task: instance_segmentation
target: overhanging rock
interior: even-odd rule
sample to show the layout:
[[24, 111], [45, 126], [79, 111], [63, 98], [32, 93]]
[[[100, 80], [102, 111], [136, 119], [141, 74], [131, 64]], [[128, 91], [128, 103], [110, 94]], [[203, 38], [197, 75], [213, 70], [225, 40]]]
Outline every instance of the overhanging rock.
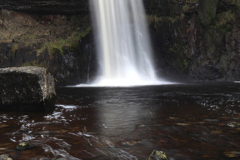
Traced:
[[36, 67], [11, 67], [9, 68], [0, 68], [0, 110], [29, 110], [33, 111], [38, 110], [48, 110], [54, 108], [56, 94], [55, 90], [54, 79], [50, 74], [48, 74], [46, 68]]

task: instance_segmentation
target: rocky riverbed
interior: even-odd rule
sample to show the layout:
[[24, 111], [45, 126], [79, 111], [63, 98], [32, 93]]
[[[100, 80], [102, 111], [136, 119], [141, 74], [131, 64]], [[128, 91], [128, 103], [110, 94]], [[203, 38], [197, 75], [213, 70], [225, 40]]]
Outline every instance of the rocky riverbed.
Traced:
[[[43, 159], [47, 160], [58, 159], [67, 159], [71, 160], [86, 159], [133, 159], [146, 160], [151, 154], [155, 150], [160, 152], [153, 153], [151, 157], [158, 156], [162, 150], [169, 159], [193, 159], [197, 160], [208, 159], [222, 159], [227, 160], [240, 158], [239, 126], [240, 118], [239, 84], [227, 83], [220, 83], [202, 84], [178, 84], [172, 85], [112, 88], [85, 88], [76, 88], [72, 87], [68, 88], [59, 88], [56, 90], [57, 94], [56, 108], [52, 111], [28, 112], [22, 112], [2, 111], [0, 115], [0, 139], [1, 143], [0, 148], [0, 154], [10, 154], [13, 159], [23, 160], [30, 159]], [[18, 150], [15, 148], [23, 148], [27, 142], [29, 145], [26, 150]]]

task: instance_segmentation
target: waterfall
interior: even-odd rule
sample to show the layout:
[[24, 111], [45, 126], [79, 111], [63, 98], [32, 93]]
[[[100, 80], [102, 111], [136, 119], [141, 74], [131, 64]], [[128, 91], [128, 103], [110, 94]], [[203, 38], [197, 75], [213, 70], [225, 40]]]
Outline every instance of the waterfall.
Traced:
[[102, 86], [110, 86], [133, 85], [139, 85], [158, 84], [159, 80], [155, 77], [154, 68], [152, 60], [152, 52], [145, 14], [144, 8], [142, 0], [91, 0], [91, 10], [95, 27], [94, 29], [96, 37], [98, 55], [100, 66], [100, 75], [96, 81], [95, 84]]

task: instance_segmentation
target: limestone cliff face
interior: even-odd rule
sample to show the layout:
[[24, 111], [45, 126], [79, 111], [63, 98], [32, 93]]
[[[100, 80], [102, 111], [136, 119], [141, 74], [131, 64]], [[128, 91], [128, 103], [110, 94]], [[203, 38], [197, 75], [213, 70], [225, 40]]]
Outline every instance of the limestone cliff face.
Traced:
[[[199, 81], [236, 81], [240, 80], [240, 23], [239, 18], [240, 2], [229, 0], [143, 0], [145, 5], [154, 52], [154, 56], [157, 73], [163, 77], [174, 80]], [[74, 84], [91, 81], [96, 75], [98, 65], [94, 43], [88, 0], [49, 0], [45, 1], [35, 0], [18, 0], [17, 2], [13, 0], [4, 1], [0, 1], [0, 67], [19, 66], [25, 66], [32, 65], [45, 67], [55, 78], [56, 84], [61, 85], [70, 84]]]

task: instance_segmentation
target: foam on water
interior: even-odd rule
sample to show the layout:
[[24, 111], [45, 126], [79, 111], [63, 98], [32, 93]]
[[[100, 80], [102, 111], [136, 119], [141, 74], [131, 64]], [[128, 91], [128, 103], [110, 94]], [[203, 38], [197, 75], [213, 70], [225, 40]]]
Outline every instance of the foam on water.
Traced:
[[121, 78], [117, 79], [107, 79], [103, 78], [105, 79], [99, 79], [95, 82], [91, 84], [81, 84], [74, 86], [67, 86], [70, 87], [126, 87], [143, 86], [149, 86], [160, 85], [164, 85], [173, 84], [172, 82], [168, 82], [156, 80], [144, 80], [138, 79], [138, 81], [136, 81], [136, 79]]

